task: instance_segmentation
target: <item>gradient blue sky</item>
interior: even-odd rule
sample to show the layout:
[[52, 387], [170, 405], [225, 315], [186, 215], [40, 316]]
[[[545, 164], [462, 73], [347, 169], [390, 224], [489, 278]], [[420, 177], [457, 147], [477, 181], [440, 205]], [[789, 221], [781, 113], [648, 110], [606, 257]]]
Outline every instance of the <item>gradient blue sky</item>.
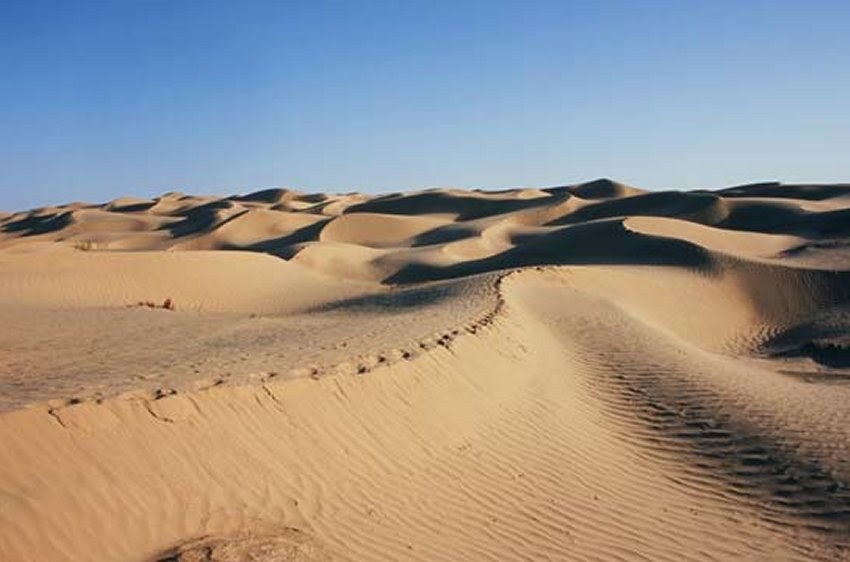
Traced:
[[0, 210], [79, 200], [102, 202], [121, 195], [152, 195], [173, 189], [197, 193], [234, 193], [278, 185], [328, 191], [382, 191], [433, 186], [492, 187], [559, 185], [604, 176], [649, 188], [715, 187], [758, 180], [850, 181], [850, 1], [727, 1], [519, 2], [480, 1], [206, 2], [140, 0], [111, 2], [15, 0], [3, 2], [0, 23]]

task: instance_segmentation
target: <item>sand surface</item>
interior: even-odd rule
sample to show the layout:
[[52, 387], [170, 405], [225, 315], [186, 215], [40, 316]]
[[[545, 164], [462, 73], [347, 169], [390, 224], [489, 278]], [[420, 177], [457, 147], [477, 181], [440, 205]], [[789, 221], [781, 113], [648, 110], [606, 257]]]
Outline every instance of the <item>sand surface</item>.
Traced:
[[0, 213], [0, 561], [631, 560], [850, 560], [850, 185], [749, 185], [713, 191], [659, 192], [598, 180], [573, 186], [493, 192], [441, 189], [376, 196], [308, 194], [282, 188], [229, 197], [178, 194]]

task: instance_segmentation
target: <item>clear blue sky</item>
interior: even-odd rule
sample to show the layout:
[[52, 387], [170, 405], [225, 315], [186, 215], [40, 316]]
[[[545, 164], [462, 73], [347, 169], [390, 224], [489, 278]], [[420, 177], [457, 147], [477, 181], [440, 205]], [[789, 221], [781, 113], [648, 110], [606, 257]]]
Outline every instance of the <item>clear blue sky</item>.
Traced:
[[497, 187], [563, 184], [603, 176], [650, 188], [714, 187], [757, 180], [808, 181], [850, 181], [850, 5], [849, 1], [561, 1], [281, 2], [9, 0], [0, 12], [0, 210], [79, 200], [102, 202], [120, 195], [151, 195], [174, 189], [195, 193], [232, 193], [280, 185], [314, 190], [374, 192], [432, 186]]

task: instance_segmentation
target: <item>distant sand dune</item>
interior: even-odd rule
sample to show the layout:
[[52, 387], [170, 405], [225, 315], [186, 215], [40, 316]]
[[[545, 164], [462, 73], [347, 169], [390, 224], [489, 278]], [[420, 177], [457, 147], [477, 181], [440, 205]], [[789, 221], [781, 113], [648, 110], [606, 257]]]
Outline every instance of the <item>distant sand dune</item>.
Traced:
[[650, 192], [605, 179], [572, 186], [492, 192], [440, 189], [380, 196], [309, 194], [279, 188], [231, 197], [167, 194], [155, 199], [123, 198], [101, 205], [79, 203], [0, 215], [0, 520], [0, 560], [802, 560], [850, 560], [850, 185], [750, 185], [716, 191]]

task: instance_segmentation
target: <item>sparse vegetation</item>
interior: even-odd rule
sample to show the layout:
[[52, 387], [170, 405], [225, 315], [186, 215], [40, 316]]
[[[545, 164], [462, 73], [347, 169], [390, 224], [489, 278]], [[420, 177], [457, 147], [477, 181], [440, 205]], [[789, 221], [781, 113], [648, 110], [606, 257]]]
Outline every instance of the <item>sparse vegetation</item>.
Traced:
[[174, 311], [175, 307], [173, 300], [169, 297], [164, 300], [162, 304], [158, 304], [152, 301], [138, 301], [137, 303], [127, 306], [130, 307], [144, 307], [152, 309], [161, 309], [165, 310]]
[[98, 245], [95, 241], [91, 240], [80, 240], [82, 241], [77, 241], [73, 243], [73, 247], [78, 250], [85, 251], [90, 251], [98, 249]]

